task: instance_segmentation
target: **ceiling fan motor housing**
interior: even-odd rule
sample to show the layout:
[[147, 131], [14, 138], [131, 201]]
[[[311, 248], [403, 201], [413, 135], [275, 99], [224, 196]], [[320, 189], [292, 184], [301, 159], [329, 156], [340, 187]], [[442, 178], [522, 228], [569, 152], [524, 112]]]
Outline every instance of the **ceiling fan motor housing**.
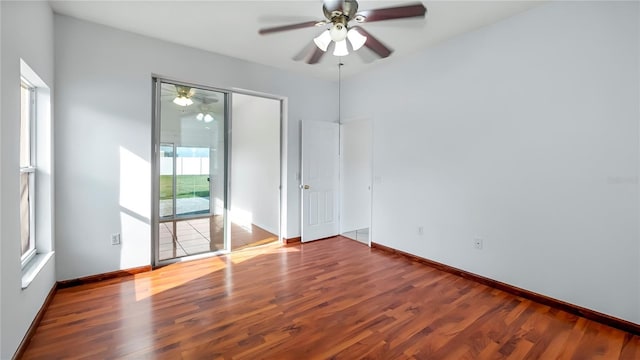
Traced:
[[175, 85], [176, 89], [176, 91], [179, 97], [183, 97], [187, 98], [191, 96], [192, 95], [191, 90], [191, 88], [186, 86]]
[[355, 16], [358, 10], [358, 4], [356, 0], [340, 0], [338, 1], [325, 1], [323, 5], [323, 11], [326, 18], [332, 22], [336, 22], [337, 18], [343, 17], [347, 19], [343, 19], [345, 25], [351, 19]]

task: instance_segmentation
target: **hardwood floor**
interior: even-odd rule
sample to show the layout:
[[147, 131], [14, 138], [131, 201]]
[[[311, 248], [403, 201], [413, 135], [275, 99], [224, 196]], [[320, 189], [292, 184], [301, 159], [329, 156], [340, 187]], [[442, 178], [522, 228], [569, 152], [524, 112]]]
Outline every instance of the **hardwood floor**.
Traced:
[[268, 245], [241, 251], [228, 256], [171, 265], [148, 273], [60, 290], [54, 298], [24, 355], [24, 359], [78, 358], [95, 359], [119, 358], [141, 359], [326, 359], [409, 359], [640, 359], [640, 337], [473, 282], [376, 249], [371, 249], [355, 241], [339, 237], [295, 246]]
[[250, 225], [250, 229], [232, 223], [231, 230], [231, 245], [233, 251], [243, 249], [248, 247], [257, 246], [278, 241], [278, 235], [272, 233], [264, 229], [253, 224]]

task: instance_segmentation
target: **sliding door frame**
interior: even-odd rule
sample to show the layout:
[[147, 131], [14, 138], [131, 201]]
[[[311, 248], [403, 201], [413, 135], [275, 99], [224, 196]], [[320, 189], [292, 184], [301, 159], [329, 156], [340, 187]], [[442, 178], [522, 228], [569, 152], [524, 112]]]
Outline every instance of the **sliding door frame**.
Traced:
[[[151, 259], [153, 268], [177, 262], [209, 257], [229, 253], [231, 249], [229, 206], [231, 202], [231, 142], [233, 110], [232, 101], [233, 94], [240, 94], [265, 98], [279, 101], [280, 107], [280, 153], [279, 218], [279, 228], [278, 239], [281, 244], [284, 238], [283, 232], [287, 229], [287, 140], [287, 115], [288, 101], [286, 97], [237, 88], [222, 88], [187, 82], [160, 75], [152, 74], [152, 134], [151, 165], [152, 185], [151, 208]], [[225, 98], [224, 135], [224, 157], [225, 161], [224, 188], [224, 206], [223, 210], [224, 232], [224, 250], [193, 255], [165, 260], [159, 260], [159, 225], [160, 221], [159, 210], [159, 182], [160, 168], [159, 164], [160, 148], [160, 111], [161, 85], [164, 82], [184, 86], [223, 93]]]

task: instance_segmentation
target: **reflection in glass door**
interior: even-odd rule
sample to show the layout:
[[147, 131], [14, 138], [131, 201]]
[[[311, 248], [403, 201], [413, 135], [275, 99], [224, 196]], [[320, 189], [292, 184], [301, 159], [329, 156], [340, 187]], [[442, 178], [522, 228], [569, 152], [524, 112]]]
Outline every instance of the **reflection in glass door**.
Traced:
[[192, 255], [226, 250], [225, 233], [225, 151], [225, 137], [226, 97], [225, 93], [160, 80], [156, 80], [156, 110], [155, 129], [158, 152], [156, 157], [158, 202], [157, 207], [156, 258], [156, 262], [170, 261], [174, 259]]

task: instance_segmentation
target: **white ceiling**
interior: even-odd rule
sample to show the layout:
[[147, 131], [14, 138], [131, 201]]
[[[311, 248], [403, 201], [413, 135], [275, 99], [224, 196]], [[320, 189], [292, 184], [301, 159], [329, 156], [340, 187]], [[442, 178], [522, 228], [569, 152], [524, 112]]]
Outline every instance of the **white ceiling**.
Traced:
[[[231, 1], [210, 0], [206, 1], [164, 0], [125, 1], [118, 0], [101, 1], [50, 1], [53, 10], [58, 13], [151, 37], [258, 63], [322, 78], [337, 79], [337, 58], [327, 53], [319, 64], [312, 65], [291, 60], [322, 31], [318, 28], [308, 28], [261, 36], [257, 33], [260, 28], [323, 19], [322, 0], [256, 1], [237, 0]], [[364, 71], [374, 66], [399, 59], [443, 40], [497, 21], [528, 9], [543, 2], [539, 0], [529, 1], [423, 1], [427, 9], [426, 19], [392, 20], [361, 25], [369, 32], [395, 51], [390, 57], [367, 64], [355, 53], [341, 59], [344, 64], [342, 75], [347, 76]], [[363, 10], [408, 4], [416, 1], [392, 1], [360, 0], [358, 9]]]

